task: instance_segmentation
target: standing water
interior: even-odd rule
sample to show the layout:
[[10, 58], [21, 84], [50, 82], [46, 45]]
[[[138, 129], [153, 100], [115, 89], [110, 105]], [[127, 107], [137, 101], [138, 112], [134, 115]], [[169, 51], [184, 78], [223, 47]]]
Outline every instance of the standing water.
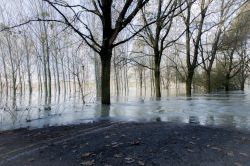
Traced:
[[249, 88], [244, 92], [240, 91], [236, 91], [228, 93], [221, 93], [206, 95], [195, 95], [191, 98], [181, 97], [168, 97], [164, 98], [160, 101], [156, 101], [145, 98], [145, 99], [132, 97], [120, 98], [112, 98], [112, 106], [106, 107], [94, 102], [83, 105], [80, 98], [76, 96], [57, 96], [51, 98], [50, 104], [44, 104], [38, 94], [26, 97], [22, 96], [18, 96], [15, 100], [11, 100], [2, 96], [0, 103], [0, 130], [6, 130], [22, 128], [40, 128], [48, 126], [53, 126], [73, 124], [86, 123], [106, 119], [113, 121], [127, 121], [146, 122], [159, 121], [181, 123], [189, 123], [201, 125], [231, 127], [250, 130], [250, 90]]

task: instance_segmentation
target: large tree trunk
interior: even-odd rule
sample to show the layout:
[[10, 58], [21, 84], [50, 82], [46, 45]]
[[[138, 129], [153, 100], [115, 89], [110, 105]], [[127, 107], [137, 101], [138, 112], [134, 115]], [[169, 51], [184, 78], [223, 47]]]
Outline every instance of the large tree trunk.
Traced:
[[160, 71], [159, 67], [158, 65], [154, 71], [155, 81], [155, 86], [156, 98], [158, 101], [161, 97], [161, 86]]
[[228, 74], [227, 73], [225, 80], [225, 91], [228, 92], [229, 90], [230, 78]]
[[110, 81], [111, 63], [112, 49], [104, 49], [104, 51], [101, 51], [100, 55], [101, 57], [102, 68], [101, 85], [101, 92], [102, 104], [106, 104], [109, 105], [110, 103]]
[[[159, 51], [158, 46], [159, 48], [158, 43], [155, 44], [154, 55], [154, 76], [155, 86], [155, 90], [156, 100], [159, 100], [161, 97], [161, 85], [160, 70], [161, 57], [161, 53]], [[159, 36], [158, 35], [158, 38], [156, 39], [157, 43], [159, 39], [158, 40]]]
[[187, 97], [191, 97], [192, 93], [192, 84], [194, 72], [192, 69], [188, 69], [190, 70], [188, 73], [186, 80], [186, 95]]
[[211, 93], [211, 72], [210, 71], [206, 71], [206, 80], [205, 89], [205, 93]]
[[192, 81], [189, 77], [186, 81], [186, 95], [187, 97], [191, 97], [192, 91]]
[[240, 86], [240, 90], [244, 91], [245, 87], [245, 82], [242, 81]]

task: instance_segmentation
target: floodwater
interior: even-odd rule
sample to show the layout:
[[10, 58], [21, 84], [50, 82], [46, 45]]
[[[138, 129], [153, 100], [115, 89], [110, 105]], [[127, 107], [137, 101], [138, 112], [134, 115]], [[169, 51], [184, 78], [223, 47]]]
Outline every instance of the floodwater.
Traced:
[[38, 94], [34, 94], [30, 97], [26, 96], [17, 96], [16, 100], [11, 100], [2, 96], [0, 103], [0, 131], [22, 128], [40, 128], [48, 126], [53, 126], [73, 124], [86, 123], [102, 120], [119, 121], [150, 122], [155, 121], [159, 121], [181, 123], [190, 123], [200, 125], [216, 126], [237, 128], [245, 130], [250, 130], [250, 89], [249, 87], [245, 92], [237, 91], [226, 93], [225, 92], [207, 95], [195, 95], [191, 98], [187, 98], [183, 96], [173, 97], [165, 97], [160, 101], [156, 101], [149, 98], [123, 97], [116, 97], [112, 98], [112, 106], [103, 106], [98, 103], [94, 102], [94, 98], [90, 99], [88, 103], [83, 105], [79, 96], [69, 95], [63, 95], [52, 97], [49, 103], [45, 104], [42, 99]]

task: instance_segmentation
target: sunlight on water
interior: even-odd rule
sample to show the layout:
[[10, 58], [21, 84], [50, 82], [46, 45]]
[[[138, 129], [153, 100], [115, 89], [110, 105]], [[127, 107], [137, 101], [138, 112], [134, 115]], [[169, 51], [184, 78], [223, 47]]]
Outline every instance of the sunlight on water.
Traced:
[[112, 98], [113, 104], [109, 107], [100, 105], [95, 103], [93, 98], [89, 99], [90, 103], [83, 105], [79, 96], [57, 96], [51, 99], [51, 104], [42, 104], [42, 98], [38, 94], [34, 94], [30, 97], [19, 96], [15, 101], [11, 100], [8, 98], [1, 97], [0, 114], [0, 130], [5, 130], [23, 128], [39, 128], [47, 126], [63, 125], [72, 124], [85, 123], [102, 120], [121, 121], [126, 121], [147, 122], [158, 121], [182, 123], [187, 123], [216, 126], [231, 127], [250, 130], [250, 90], [249, 88], [244, 92], [238, 91], [227, 93], [222, 93], [207, 95], [195, 95], [191, 98], [181, 97], [167, 97], [159, 101], [150, 100], [150, 98], [120, 97]]

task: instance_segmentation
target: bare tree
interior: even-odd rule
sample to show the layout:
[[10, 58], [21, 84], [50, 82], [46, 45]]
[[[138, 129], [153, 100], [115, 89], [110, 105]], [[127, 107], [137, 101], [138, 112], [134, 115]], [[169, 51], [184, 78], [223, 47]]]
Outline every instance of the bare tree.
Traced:
[[161, 81], [160, 66], [163, 53], [166, 48], [170, 46], [170, 44], [178, 40], [176, 39], [168, 39], [169, 36], [168, 36], [172, 26], [172, 22], [175, 16], [180, 15], [180, 11], [176, 12], [179, 7], [183, 4], [178, 4], [178, 0], [165, 1], [161, 0], [157, 0], [157, 7], [156, 14], [154, 11], [146, 10], [142, 10], [142, 18], [145, 25], [149, 25], [149, 20], [156, 15], [156, 23], [146, 27], [144, 31], [144, 35], [140, 35], [148, 45], [149, 47], [153, 49], [154, 55], [154, 75], [155, 85], [156, 99], [159, 99], [161, 96]]
[[[183, 12], [182, 17], [184, 21], [186, 31], [185, 34], [186, 40], [185, 44], [186, 48], [186, 63], [187, 67], [186, 80], [186, 94], [187, 96], [191, 96], [192, 92], [192, 83], [195, 70], [198, 65], [197, 62], [198, 62], [199, 48], [202, 34], [204, 33], [203, 29], [205, 18], [207, 15], [207, 11], [209, 6], [213, 0], [201, 0], [200, 4], [199, 5], [200, 10], [198, 16], [197, 16], [192, 15], [192, 13], [193, 7], [196, 1], [190, 0], [185, 0], [186, 9], [185, 14]], [[196, 24], [194, 28], [193, 26], [194, 22], [196, 20]], [[200, 20], [195, 19], [198, 17], [199, 19]], [[193, 52], [192, 50], [193, 47]]]

